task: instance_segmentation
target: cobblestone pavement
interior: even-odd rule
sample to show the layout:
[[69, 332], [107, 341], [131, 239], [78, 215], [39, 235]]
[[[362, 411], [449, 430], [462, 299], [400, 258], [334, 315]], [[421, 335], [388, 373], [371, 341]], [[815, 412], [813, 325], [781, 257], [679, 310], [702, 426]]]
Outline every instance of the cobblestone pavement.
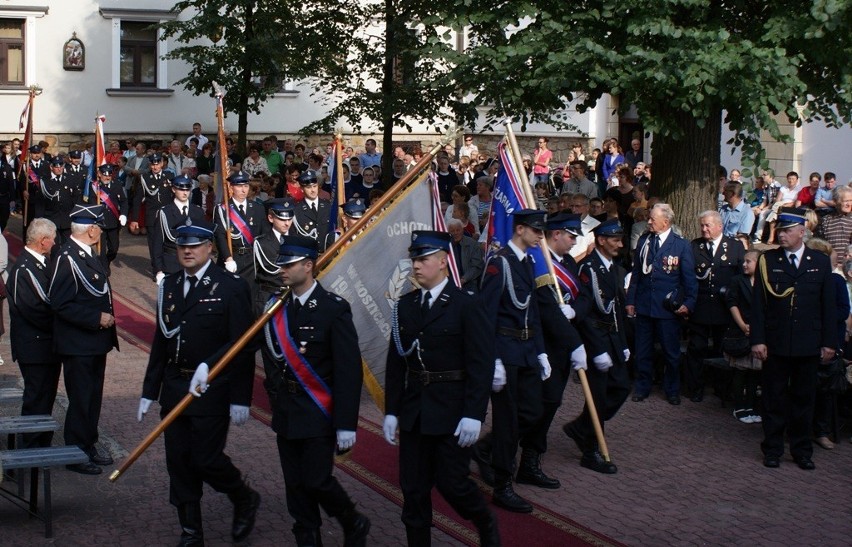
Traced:
[[[543, 467], [562, 482], [562, 488], [553, 492], [518, 485], [518, 493], [605, 535], [630, 545], [849, 545], [852, 541], [852, 446], [848, 427], [834, 451], [815, 448], [816, 472], [802, 471], [786, 456], [780, 469], [763, 468], [759, 449], [760, 425], [742, 425], [711, 395], [698, 405], [687, 400], [679, 407], [670, 406], [657, 391], [643, 403], [628, 402], [607, 429], [610, 452], [620, 472], [606, 477], [578, 467], [578, 449], [562, 434], [560, 425], [577, 414], [583, 402], [580, 387], [571, 382], [549, 438], [551, 448], [544, 458]], [[160, 438], [116, 484], [108, 481], [109, 470], [98, 477], [82, 476], [59, 468], [53, 475], [55, 539], [45, 540], [41, 523], [0, 498], [0, 532], [2, 545], [176, 545], [179, 532], [175, 510], [169, 503], [163, 446]], [[292, 545], [291, 520], [286, 511], [283, 484], [273, 433], [264, 424], [252, 419], [244, 427], [232, 427], [227, 451], [263, 497], [256, 528], [244, 545]], [[134, 419], [148, 355], [122, 339], [121, 351], [109, 354], [101, 427], [103, 444], [119, 464], [158, 421], [153, 409], [141, 425]], [[113, 290], [151, 310], [156, 288], [148, 276], [145, 239], [123, 233], [120, 259], [113, 267]], [[405, 541], [399, 507], [343, 472], [336, 476], [372, 521], [369, 545], [403, 545]], [[202, 504], [208, 545], [230, 545], [231, 504], [226, 497], [207, 488]], [[7, 335], [0, 342], [0, 353], [7, 363], [0, 368], [0, 381], [4, 386], [20, 382], [19, 368], [11, 361]], [[325, 545], [343, 545], [338, 523], [328, 520], [323, 528]], [[366, 393], [362, 399], [362, 414], [375, 422], [382, 419]], [[437, 530], [433, 534], [435, 545], [457, 545], [457, 541]], [[61, 422], [64, 418], [64, 386], [60, 383], [60, 400], [55, 412]], [[16, 414], [16, 405], [1, 404], [0, 415]], [[20, 219], [13, 219], [10, 229], [20, 234]]]

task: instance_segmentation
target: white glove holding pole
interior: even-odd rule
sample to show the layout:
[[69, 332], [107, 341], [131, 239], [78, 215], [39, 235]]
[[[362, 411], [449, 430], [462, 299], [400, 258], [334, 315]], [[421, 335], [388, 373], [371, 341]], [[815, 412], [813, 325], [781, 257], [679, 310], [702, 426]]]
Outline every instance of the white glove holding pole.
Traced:
[[492, 381], [492, 391], [496, 393], [501, 391], [506, 384], [506, 371], [501, 359], [496, 359], [495, 364], [494, 377]]
[[631, 353], [629, 349], [625, 349], [623, 350], [624, 360], [627, 361], [630, 359]]
[[190, 382], [189, 389], [189, 393], [196, 397], [200, 397], [208, 388], [208, 377], [209, 371], [207, 363], [200, 363], [198, 366]]
[[396, 445], [397, 443], [395, 439], [398, 425], [398, 420], [396, 416], [392, 415], [386, 415], [384, 419], [383, 427], [383, 431], [384, 437], [387, 442], [392, 445]]
[[565, 317], [569, 320], [571, 320], [576, 317], [576, 313], [573, 309], [571, 305], [567, 304], [560, 304], [559, 307]]
[[157, 285], [160, 285], [165, 276], [164, 272], [161, 271], [156, 273], [155, 277], [155, 281]]
[[356, 431], [338, 430], [337, 433], [337, 443], [339, 452], [344, 452], [350, 449], [354, 446], [356, 439]]
[[613, 365], [612, 359], [607, 353], [603, 353], [593, 358], [593, 362], [596, 368], [600, 371], [605, 372], [610, 369]]
[[541, 367], [541, 380], [547, 380], [551, 375], [552, 369], [550, 364], [546, 353], [542, 353], [537, 355], [537, 359]]
[[122, 227], [126, 225], [127, 221], [127, 217], [124, 215], [120, 215], [119, 218], [119, 222]]
[[460, 447], [465, 448], [472, 446], [478, 439], [481, 431], [481, 421], [469, 418], [462, 418], [459, 423], [453, 435], [459, 438], [458, 443]]
[[249, 416], [249, 407], [240, 405], [230, 405], [230, 413], [231, 421], [235, 426], [240, 426], [244, 425], [247, 421]]
[[584, 345], [580, 345], [572, 352], [570, 357], [573, 370], [587, 370], [587, 354]]
[[150, 407], [154, 400], [147, 399], [143, 397], [140, 400], [138, 409], [137, 414], [137, 421], [141, 423], [145, 415], [148, 411]]
[[233, 258], [228, 258], [230, 259], [227, 259], [224, 265], [226, 270], [231, 273], [236, 273], [237, 269], [237, 265]]

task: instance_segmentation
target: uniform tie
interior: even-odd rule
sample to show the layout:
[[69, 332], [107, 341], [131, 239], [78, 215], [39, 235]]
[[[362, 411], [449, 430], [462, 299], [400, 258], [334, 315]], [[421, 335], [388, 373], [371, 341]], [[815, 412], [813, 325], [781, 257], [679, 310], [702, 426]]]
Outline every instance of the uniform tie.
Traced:
[[189, 298], [193, 293], [196, 287], [197, 277], [193, 275], [188, 275], [186, 279], [188, 283], [188, 287], [185, 290], [184, 299], [189, 301]]
[[424, 291], [423, 298], [421, 304], [421, 314], [424, 318], [428, 312], [430, 308], [431, 291]]
[[188, 214], [188, 208], [185, 204], [182, 208], [182, 213], [185, 218]]
[[311, 203], [311, 208], [312, 212], [317, 212], [316, 204], [315, 203]]
[[244, 204], [239, 204], [238, 207], [239, 212], [241, 215], [245, 215], [245, 211]]
[[713, 257], [714, 255], [714, 245], [713, 241], [709, 241], [711, 242], [708, 242], [708, 247], [710, 256]]
[[789, 259], [790, 263], [794, 269], [797, 269], [797, 256], [794, 252], [789, 255]]

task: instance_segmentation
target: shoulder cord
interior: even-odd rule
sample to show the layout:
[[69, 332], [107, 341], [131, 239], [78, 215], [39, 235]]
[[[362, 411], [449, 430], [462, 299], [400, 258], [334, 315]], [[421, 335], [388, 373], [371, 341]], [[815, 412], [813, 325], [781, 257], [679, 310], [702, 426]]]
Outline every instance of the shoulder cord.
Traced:
[[[57, 188], [56, 192], [52, 193], [51, 194], [47, 188], [46, 180], [42, 180], [39, 186], [44, 197], [51, 201], [59, 195], [59, 189]], [[49, 181], [53, 179], [48, 179]]]
[[793, 287], [789, 287], [781, 294], [777, 293], [772, 287], [769, 282], [767, 273], [765, 256], [761, 256], [759, 260], [759, 267], [764, 288], [764, 292], [767, 292], [776, 298], [785, 298], [794, 296], [795, 288]]
[[181, 330], [179, 325], [173, 329], [169, 330], [166, 326], [163, 317], [163, 292], [166, 281], [164, 280], [158, 285], [157, 312], [159, 326], [161, 331], [168, 340], [172, 338]]
[[597, 306], [600, 312], [605, 315], [614, 314], [615, 302], [616, 298], [612, 299], [607, 306], [604, 306], [599, 285], [598, 278], [593, 268], [590, 265], [589, 271], [594, 298]]
[[698, 275], [696, 271], [696, 279], [699, 281], [703, 281], [711, 277], [712, 271], [712, 262], [711, 264], [705, 271], [703, 275]]
[[172, 235], [172, 232], [168, 224], [168, 220], [166, 214], [162, 208], [159, 212], [161, 223], [161, 229], [164, 239], [174, 243], [176, 240], [175, 236]]
[[149, 187], [147, 183], [143, 178], [142, 184], [143, 190], [144, 188], [145, 193], [152, 197], [154, 197], [159, 192], [160, 188], [156, 185], [154, 185], [153, 189], [149, 188]]
[[398, 314], [398, 299], [394, 304], [392, 311], [392, 315], [391, 319], [392, 323], [392, 335], [398, 354], [403, 357], [407, 357], [413, 353], [416, 349], [419, 359], [420, 349], [420, 344], [419, 339], [415, 339], [414, 341], [407, 351], [403, 350], [399, 331]]
[[651, 238], [650, 236], [645, 239], [642, 248], [640, 252], [640, 258], [642, 266], [642, 270], [643, 274], [647, 275], [651, 273], [653, 269], [653, 261], [650, 265], [647, 261], [647, 257], [649, 253], [649, 243]]
[[83, 274], [76, 262], [69, 257], [70, 265], [75, 278], [79, 278], [86, 290], [92, 295], [97, 297], [101, 297], [109, 294], [108, 283], [105, 281], [102, 289], [99, 290], [94, 287]]
[[528, 309], [531, 299], [531, 292], [523, 303], [519, 301], [515, 292], [513, 284], [513, 279], [508, 261], [505, 257], [501, 256], [500, 257], [503, 262], [504, 280], [504, 287], [508, 288], [508, 293], [513, 304], [517, 309], [522, 310]]
[[280, 269], [274, 262], [267, 257], [263, 251], [260, 240], [255, 240], [254, 251], [255, 263], [259, 265], [267, 274], [274, 275], [279, 273]]
[[[41, 285], [39, 281], [35, 278], [34, 274], [28, 269], [23, 269], [28, 275], [31, 281], [33, 287], [41, 300], [48, 304], [50, 303], [48, 294]], [[16, 281], [15, 288], [15, 293], [11, 300], [17, 304], [17, 290], [18, 284]], [[17, 277], [20, 271], [19, 269], [15, 274], [17, 282]]]
[[318, 231], [316, 227], [309, 232], [301, 227], [295, 215], [293, 219], [293, 224], [296, 228], [299, 234], [310, 238], [317, 239], [318, 235]]

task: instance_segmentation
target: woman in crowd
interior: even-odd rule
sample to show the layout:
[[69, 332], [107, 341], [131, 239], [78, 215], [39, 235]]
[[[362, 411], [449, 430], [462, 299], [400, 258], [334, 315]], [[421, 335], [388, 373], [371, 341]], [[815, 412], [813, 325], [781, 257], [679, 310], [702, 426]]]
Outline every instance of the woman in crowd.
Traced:
[[550, 163], [553, 156], [552, 151], [548, 149], [548, 145], [549, 139], [541, 136], [538, 140], [538, 146], [533, 155], [533, 166], [534, 182], [548, 182], [550, 175]]
[[[753, 287], [760, 251], [752, 250], [746, 252], [743, 265], [743, 273], [734, 277], [724, 296], [732, 318], [732, 322], [725, 337], [730, 340], [743, 339], [749, 344], [750, 329], [749, 325], [751, 316]], [[741, 357], [735, 357], [726, 353], [725, 355], [734, 371], [732, 387], [734, 399], [734, 409], [733, 414], [740, 422], [748, 424], [762, 422], [761, 416], [755, 408], [757, 388], [762, 362], [752, 357], [749, 346], [748, 354]]]
[[456, 205], [456, 204], [467, 203], [471, 200], [471, 194], [469, 190], [466, 186], [460, 184], [453, 187], [451, 193], [451, 202], [448, 206], [444, 214], [445, 224], [449, 225], [449, 220], [453, 218], [453, 211]]
[[215, 170], [215, 158], [213, 154], [213, 143], [207, 142], [201, 147], [201, 153], [196, 156], [196, 166], [198, 175], [211, 175]]
[[119, 167], [119, 160], [123, 155], [120, 149], [120, 143], [117, 141], [110, 141], [108, 150], [104, 156], [104, 161], [109, 164]]
[[635, 211], [639, 208], [648, 209], [648, 189], [646, 183], [639, 183], [634, 186], [632, 190], [632, 195], [634, 200], [629, 206], [627, 210], [627, 214], [635, 219]]
[[604, 147], [607, 152], [602, 161], [601, 172], [602, 177], [606, 184], [617, 182], [616, 171], [619, 164], [625, 163], [625, 158], [621, 147], [618, 143], [616, 139], [609, 139], [608, 148]]
[[482, 176], [476, 179], [476, 195], [472, 196], [468, 202], [472, 217], [475, 216], [478, 220], [479, 232], [481, 233], [487, 222], [492, 200], [493, 178], [488, 176]]
[[249, 146], [249, 155], [245, 159], [243, 163], [242, 170], [251, 177], [253, 177], [260, 173], [271, 174], [265, 159], [260, 154], [260, 147], [254, 143]]
[[809, 180], [809, 184], [801, 189], [798, 194], [795, 203], [794, 207], [802, 207], [810, 209], [815, 209], [815, 200], [821, 181], [821, 175], [815, 172], [810, 174]]
[[548, 200], [551, 196], [550, 188], [550, 184], [547, 182], [536, 182], [534, 187], [535, 193], [536, 205], [539, 210], [546, 210]]

